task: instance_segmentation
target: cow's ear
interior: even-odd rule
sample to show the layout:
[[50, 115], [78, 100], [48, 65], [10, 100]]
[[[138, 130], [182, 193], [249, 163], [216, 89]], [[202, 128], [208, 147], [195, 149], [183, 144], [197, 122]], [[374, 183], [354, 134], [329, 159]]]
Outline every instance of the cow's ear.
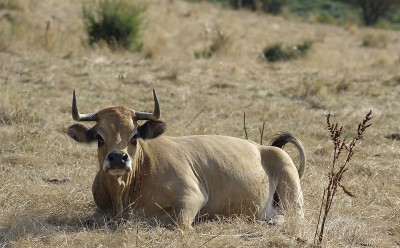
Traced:
[[96, 140], [96, 135], [95, 137], [94, 131], [85, 126], [81, 124], [75, 124], [69, 127], [67, 132], [70, 137], [79, 142], [88, 143], [92, 142]]
[[139, 126], [137, 132], [138, 132], [138, 136], [143, 139], [151, 139], [156, 137], [162, 134], [166, 131], [166, 123], [161, 121], [150, 120], [146, 122], [143, 125]]

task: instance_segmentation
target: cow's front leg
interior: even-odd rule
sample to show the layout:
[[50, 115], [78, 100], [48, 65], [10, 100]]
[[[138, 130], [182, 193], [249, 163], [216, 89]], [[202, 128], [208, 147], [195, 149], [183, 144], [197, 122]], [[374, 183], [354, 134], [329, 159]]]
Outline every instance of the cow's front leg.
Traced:
[[104, 226], [107, 222], [111, 220], [112, 208], [111, 198], [103, 183], [101, 179], [100, 173], [99, 172], [96, 176], [92, 186], [92, 191], [94, 199], [96, 205], [96, 209], [88, 223], [90, 225]]
[[108, 214], [102, 211], [102, 210], [98, 208], [97, 207], [92, 216], [92, 221], [94, 222], [93, 224], [102, 227], [100, 226], [104, 226], [111, 220], [111, 216]]
[[201, 184], [196, 184], [196, 186], [190, 189], [186, 189], [183, 195], [180, 200], [173, 204], [174, 215], [177, 225], [182, 229], [192, 229], [192, 224], [196, 216], [200, 211], [203, 206], [205, 205], [208, 200], [208, 195], [204, 188]]

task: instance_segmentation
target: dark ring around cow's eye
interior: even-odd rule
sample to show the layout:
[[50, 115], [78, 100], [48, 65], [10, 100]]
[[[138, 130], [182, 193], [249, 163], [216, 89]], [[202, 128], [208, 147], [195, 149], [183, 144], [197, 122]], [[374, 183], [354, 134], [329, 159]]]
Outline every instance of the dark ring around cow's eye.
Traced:
[[136, 145], [137, 143], [138, 134], [137, 134], [133, 135], [133, 136], [130, 141], [130, 142], [132, 145]]
[[101, 146], [105, 144], [103, 143], [105, 143], [103, 138], [99, 135], [97, 135], [96, 138], [98, 141], [98, 146]]

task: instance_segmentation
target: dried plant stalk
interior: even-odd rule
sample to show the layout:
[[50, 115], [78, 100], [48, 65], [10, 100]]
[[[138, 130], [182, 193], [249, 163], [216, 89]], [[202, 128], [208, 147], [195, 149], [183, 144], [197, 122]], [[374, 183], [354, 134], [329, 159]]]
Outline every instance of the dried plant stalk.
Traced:
[[244, 111], [243, 118], [243, 123], [245, 135], [245, 138], [248, 139], [248, 135], [246, 125], [246, 114]]
[[[353, 138], [350, 143], [346, 144], [346, 140], [341, 137], [343, 127], [337, 123], [333, 124], [330, 121], [330, 114], [327, 115], [327, 125], [334, 147], [331, 170], [328, 175], [329, 181], [328, 186], [324, 189], [324, 193], [322, 199], [320, 212], [318, 217], [317, 226], [314, 238], [314, 245], [319, 246], [321, 245], [323, 238], [326, 221], [332, 205], [333, 200], [338, 188], [341, 187], [344, 193], [349, 196], [354, 197], [356, 196], [344, 186], [341, 183], [344, 173], [348, 170], [348, 164], [351, 160], [354, 154], [354, 150], [357, 143], [363, 136], [363, 134], [367, 128], [371, 126], [370, 120], [372, 119], [372, 111], [369, 112], [358, 126], [356, 135]], [[337, 170], [336, 168], [341, 154], [346, 153], [347, 151], [347, 155], [344, 161]]]
[[264, 122], [261, 129], [260, 130], [260, 145], [263, 145], [263, 140], [265, 125], [267, 123]]

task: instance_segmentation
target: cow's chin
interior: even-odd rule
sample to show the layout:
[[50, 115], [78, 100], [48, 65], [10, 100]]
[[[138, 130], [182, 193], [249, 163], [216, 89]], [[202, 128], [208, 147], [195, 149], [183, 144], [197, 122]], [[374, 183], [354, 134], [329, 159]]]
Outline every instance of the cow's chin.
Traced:
[[129, 171], [125, 170], [127, 169], [110, 169], [106, 172], [113, 176], [120, 177], [118, 176], [122, 176]]
[[127, 163], [122, 165], [116, 166], [112, 166], [108, 160], [106, 159], [103, 164], [103, 171], [109, 174], [110, 175], [118, 177], [130, 172], [132, 169], [130, 160], [126, 162]]

